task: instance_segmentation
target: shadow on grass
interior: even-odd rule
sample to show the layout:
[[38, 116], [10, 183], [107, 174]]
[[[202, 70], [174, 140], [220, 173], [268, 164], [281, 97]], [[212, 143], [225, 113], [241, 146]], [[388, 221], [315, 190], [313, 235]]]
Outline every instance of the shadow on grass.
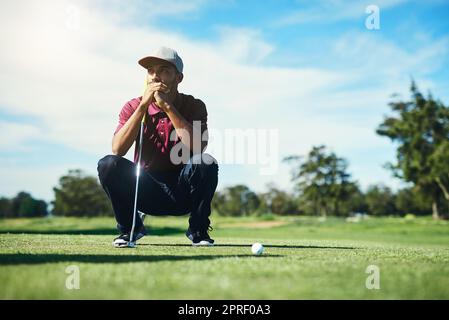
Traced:
[[[117, 235], [118, 233], [117, 228], [96, 228], [98, 229], [84, 230], [69, 229], [53, 230], [40, 230], [32, 229], [10, 230], [0, 230], [0, 234], [33, 234], [56, 235]], [[152, 227], [147, 229], [148, 235], [160, 236], [182, 234], [184, 234], [185, 230], [180, 228], [172, 227]]]
[[[194, 255], [190, 256], [172, 255], [101, 255], [61, 254], [20, 254], [0, 254], [0, 265], [38, 264], [66, 262], [93, 263], [120, 263], [143, 262], [176, 261], [186, 261], [191, 260], [195, 261], [204, 260], [210, 260], [224, 258], [253, 258], [282, 257], [281, 255], [273, 255], [259, 256], [255, 257], [249, 254], [247, 255]], [[119, 249], [123, 251], [127, 249]]]
[[[266, 245], [262, 245], [266, 248], [275, 248], [298, 249], [360, 249], [356, 247], [334, 246], [319, 246], [297, 245], [272, 245], [268, 244]], [[151, 244], [143, 243], [138, 245], [143, 246], [165, 246], [186, 247], [192, 247], [192, 245], [190, 244]], [[215, 244], [214, 247], [247, 247], [245, 248], [251, 247], [252, 244]]]

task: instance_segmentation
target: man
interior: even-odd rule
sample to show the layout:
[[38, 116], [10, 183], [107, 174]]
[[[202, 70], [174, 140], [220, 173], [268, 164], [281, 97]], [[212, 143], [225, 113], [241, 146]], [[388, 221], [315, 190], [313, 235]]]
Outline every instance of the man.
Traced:
[[[152, 55], [139, 60], [139, 64], [147, 69], [147, 87], [142, 97], [132, 99], [123, 106], [119, 116], [119, 122], [114, 134], [112, 144], [112, 155], [107, 155], [98, 162], [98, 173], [101, 184], [111, 202], [120, 234], [113, 242], [114, 247], [126, 247], [130, 239], [133, 218], [136, 177], [136, 166], [138, 159], [140, 123], [146, 113], [142, 147], [141, 164], [142, 172], [139, 179], [138, 201], [137, 208], [139, 212], [152, 215], [182, 215], [190, 213], [189, 224], [186, 235], [195, 246], [213, 246], [214, 240], [209, 237], [210, 223], [209, 217], [211, 212], [210, 204], [217, 186], [218, 178], [218, 162], [211, 156], [203, 152], [207, 144], [207, 112], [205, 104], [200, 100], [178, 92], [178, 85], [183, 79], [183, 63], [177, 52], [169, 48], [161, 47]], [[136, 219], [133, 241], [142, 238], [146, 233], [143, 223], [143, 215], [138, 215]], [[134, 163], [122, 157], [136, 141], [134, 153]]]

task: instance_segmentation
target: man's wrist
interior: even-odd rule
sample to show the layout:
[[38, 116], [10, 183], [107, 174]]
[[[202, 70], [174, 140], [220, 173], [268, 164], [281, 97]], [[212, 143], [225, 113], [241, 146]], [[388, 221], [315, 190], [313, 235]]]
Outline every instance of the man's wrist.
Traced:
[[172, 114], [176, 112], [176, 110], [173, 105], [174, 104], [169, 103], [165, 103], [164, 110], [167, 114]]
[[147, 109], [149, 105], [146, 105], [142, 103], [139, 104], [137, 109], [138, 109], [142, 111], [146, 110]]

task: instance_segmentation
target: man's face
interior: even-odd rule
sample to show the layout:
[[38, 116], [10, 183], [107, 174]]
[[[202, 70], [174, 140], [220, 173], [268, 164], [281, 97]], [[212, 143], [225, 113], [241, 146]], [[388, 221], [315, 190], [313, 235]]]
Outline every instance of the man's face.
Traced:
[[148, 70], [148, 80], [151, 82], [161, 82], [167, 85], [170, 89], [177, 88], [178, 83], [182, 81], [182, 74], [178, 73], [174, 66], [168, 64], [160, 64], [152, 66]]

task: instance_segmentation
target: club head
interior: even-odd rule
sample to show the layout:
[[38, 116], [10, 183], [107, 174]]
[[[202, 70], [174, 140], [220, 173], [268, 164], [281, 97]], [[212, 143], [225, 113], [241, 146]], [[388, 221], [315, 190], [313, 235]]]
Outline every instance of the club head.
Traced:
[[128, 242], [127, 245], [128, 248], [136, 248], [136, 243], [134, 242]]

